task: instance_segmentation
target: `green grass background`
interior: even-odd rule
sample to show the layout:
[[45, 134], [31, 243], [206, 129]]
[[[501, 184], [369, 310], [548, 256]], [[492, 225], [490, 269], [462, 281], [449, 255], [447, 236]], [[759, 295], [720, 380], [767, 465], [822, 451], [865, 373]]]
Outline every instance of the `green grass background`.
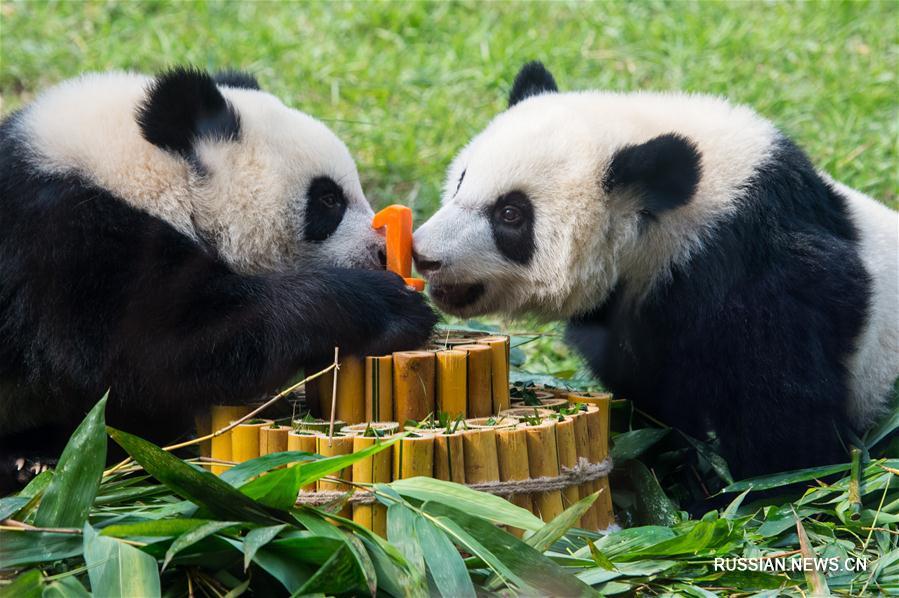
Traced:
[[505, 105], [505, 96], [516, 71], [526, 60], [542, 59], [554, 73], [562, 89], [673, 90], [721, 94], [754, 107], [799, 141], [816, 163], [842, 181], [897, 207], [897, 54], [899, 47], [899, 2], [756, 3], [750, 2], [501, 2], [483, 3], [365, 2], [343, 3], [268, 2], [4, 2], [0, 6], [2, 113], [16, 109], [48, 85], [86, 71], [125, 69], [152, 72], [173, 64], [190, 63], [209, 68], [242, 67], [257, 75], [263, 86], [289, 104], [325, 120], [347, 143], [358, 161], [366, 191], [375, 206], [396, 202], [412, 204], [421, 219], [437, 207], [442, 176], [453, 155]]

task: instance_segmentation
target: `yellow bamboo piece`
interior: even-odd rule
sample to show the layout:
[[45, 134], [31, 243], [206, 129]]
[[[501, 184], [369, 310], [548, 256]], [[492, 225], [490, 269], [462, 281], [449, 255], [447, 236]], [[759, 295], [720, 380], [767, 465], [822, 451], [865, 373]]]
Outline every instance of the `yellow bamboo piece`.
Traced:
[[569, 403], [568, 399], [555, 397], [548, 399], [540, 399], [541, 407], [545, 409], [549, 409], [557, 412], [565, 408], [569, 407]]
[[393, 382], [394, 386], [394, 406], [395, 418], [401, 425], [408, 420], [420, 421], [435, 410], [435, 379], [436, 361], [433, 352], [419, 351], [394, 352]]
[[[555, 433], [555, 421], [547, 420], [539, 425], [526, 427], [530, 478], [556, 477], [560, 474]], [[563, 511], [563, 505], [560, 491], [550, 491], [532, 495], [536, 513], [545, 522], [549, 522]]]
[[435, 438], [433, 434], [410, 436], [402, 438], [393, 445], [393, 476], [394, 480], [410, 478], [418, 476], [433, 477], [434, 465], [434, 452]]
[[336, 402], [336, 418], [351, 424], [365, 421], [365, 363], [358, 357], [348, 355], [340, 359], [340, 365], [337, 377]]
[[[393, 447], [388, 447], [372, 456], [354, 463], [352, 467], [352, 479], [354, 483], [372, 484], [377, 483], [389, 483], [392, 478], [392, 453]], [[375, 504], [354, 504], [352, 508], [352, 517], [355, 522], [386, 538], [386, 527], [387, 511], [385, 505]], [[383, 440], [375, 437], [353, 436], [353, 453], [358, 452], [374, 445]]]
[[[313, 432], [297, 432], [291, 431], [288, 435], [287, 442], [288, 450], [293, 451], [298, 451], [307, 452], [312, 454], [316, 454], [317, 448], [317, 434]], [[317, 488], [314, 482], [301, 488], [302, 491], [312, 492]]]
[[345, 434], [350, 435], [363, 435], [370, 428], [376, 432], [382, 438], [398, 432], [399, 430], [399, 423], [386, 421], [372, 421], [352, 425], [344, 427], [341, 431]]
[[466, 483], [479, 483], [499, 481], [499, 468], [496, 437], [496, 430], [489, 428], [484, 429], [470, 430], [462, 432], [464, 455]]
[[441, 433], [434, 436], [434, 475], [436, 479], [464, 484], [466, 480], [463, 441], [462, 435], [459, 431], [452, 434], [445, 434]]
[[[195, 415], [195, 426], [196, 434], [198, 438], [212, 434], [212, 420], [211, 411], [201, 411]], [[212, 456], [211, 441], [207, 440], [199, 443], [199, 453], [200, 457], [209, 458]], [[205, 467], [212, 467], [210, 465]]]
[[[316, 452], [324, 457], [330, 457], [353, 453], [354, 437], [337, 435], [330, 437], [323, 434], [316, 437]], [[336, 491], [347, 492], [350, 487], [345, 483], [327, 480], [323, 478], [316, 482], [317, 491]], [[352, 465], [328, 476], [347, 481], [352, 481]], [[351, 506], [347, 503], [338, 514], [348, 518], [352, 516]]]
[[311, 411], [323, 420], [330, 420], [333, 392], [334, 370], [331, 370], [308, 383], [305, 388], [306, 392], [307, 404]]
[[365, 358], [365, 421], [374, 422], [394, 420], [393, 389], [393, 355], [386, 356], [370, 356]]
[[612, 397], [611, 393], [597, 393], [575, 392], [568, 392], [564, 398], [566, 398], [571, 402], [577, 403], [590, 404], [598, 406], [602, 406], [608, 403]]
[[[211, 409], [211, 430], [214, 432], [227, 427], [233, 421], [241, 418], [249, 412], [250, 408], [246, 406], [235, 406], [213, 405]], [[211, 442], [211, 458], [223, 461], [232, 461], [231, 442], [231, 431], [213, 438]], [[230, 467], [226, 465], [212, 465], [212, 472], [219, 475]]]
[[[525, 427], [518, 426], [514, 428], [505, 428], [496, 430], [496, 440], [500, 480], [504, 482], [525, 480], [530, 477], [527, 443], [527, 432]], [[511, 495], [508, 500], [518, 506], [533, 512], [534, 508], [530, 495], [526, 494]], [[510, 532], [519, 537], [523, 535], [523, 530], [516, 528], [510, 528]]]
[[447, 413], [451, 419], [461, 416], [467, 418], [467, 352], [458, 350], [446, 350], [436, 352], [437, 365], [436, 400], [436, 411]]
[[497, 413], [502, 410], [510, 408], [509, 374], [510, 336], [494, 336], [479, 339], [476, 343], [486, 345], [491, 348], [491, 369], [493, 413]]
[[[573, 416], [576, 449], [577, 457], [590, 460], [589, 437], [586, 412], [580, 411]], [[580, 521], [580, 526], [582, 529], [593, 530], [597, 530], [596, 515], [591, 507], [582, 517]], [[578, 485], [579, 495], [581, 499], [593, 493], [593, 482], [586, 482]], [[596, 410], [596, 406], [589, 406]]]
[[[588, 397], [596, 400], [590, 404], [595, 405], [595, 410], [590, 409], [586, 414], [589, 439], [590, 457], [591, 462], [596, 463], [603, 461], [608, 455], [609, 445], [609, 413], [611, 401], [611, 394], [597, 397]], [[597, 529], [607, 529], [614, 521], [614, 512], [611, 497], [611, 491], [607, 478], [602, 478], [593, 482], [592, 489], [593, 493], [602, 490], [591, 508], [596, 519]]]
[[513, 407], [500, 411], [498, 416], [517, 418], [515, 419], [520, 419], [532, 417], [538, 417], [542, 419], [553, 415], [555, 413], [552, 410], [539, 407], [521, 406], [523, 407]]
[[260, 456], [260, 429], [264, 426], [271, 425], [271, 420], [248, 420], [255, 423], [244, 423], [237, 426], [231, 430], [231, 457], [234, 462], [240, 463]]
[[[558, 457], [560, 467], [573, 468], [577, 465], [577, 453], [574, 421], [570, 418], [556, 422], [555, 428]], [[563, 506], [566, 508], [577, 502], [580, 497], [578, 487], [572, 485], [562, 490]]]
[[492, 362], [492, 351], [490, 346], [475, 344], [455, 346], [456, 349], [466, 351], [468, 355], [468, 415], [473, 418], [490, 416], [495, 413], [493, 409]]
[[470, 430], [508, 428], [517, 426], [519, 422], [516, 418], [501, 415], [475, 418], [465, 419], [465, 426]]
[[286, 426], [265, 426], [260, 428], [259, 447], [259, 454], [262, 455], [286, 451], [288, 443], [288, 435], [291, 429]]

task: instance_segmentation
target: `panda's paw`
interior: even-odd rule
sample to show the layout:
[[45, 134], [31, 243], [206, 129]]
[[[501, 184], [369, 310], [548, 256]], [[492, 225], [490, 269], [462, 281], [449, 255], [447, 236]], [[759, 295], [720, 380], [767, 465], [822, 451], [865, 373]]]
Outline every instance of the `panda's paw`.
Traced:
[[33, 478], [43, 472], [55, 468], [58, 459], [46, 457], [18, 454], [4, 454], [0, 463], [0, 489], [9, 491], [21, 488], [28, 484]]
[[373, 280], [377, 280], [376, 288], [371, 289], [370, 300], [367, 304], [365, 319], [372, 326], [363, 354], [384, 354], [400, 350], [416, 349], [425, 345], [431, 336], [437, 317], [423, 293], [418, 292], [406, 286], [400, 277], [389, 273], [379, 272]]

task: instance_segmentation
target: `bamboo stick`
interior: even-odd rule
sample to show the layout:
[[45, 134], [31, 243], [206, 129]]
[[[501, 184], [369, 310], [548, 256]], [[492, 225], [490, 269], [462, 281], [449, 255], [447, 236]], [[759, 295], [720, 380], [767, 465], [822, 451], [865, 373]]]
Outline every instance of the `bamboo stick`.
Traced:
[[271, 425], [272, 420], [250, 420], [237, 426], [231, 432], [231, 457], [234, 462], [240, 463], [260, 456], [260, 429], [264, 426]]
[[[309, 431], [291, 431], [288, 435], [288, 450], [293, 451], [298, 451], [307, 452], [311, 454], [316, 454], [317, 448], [317, 433]], [[316, 483], [314, 482], [301, 488], [302, 491], [310, 492], [316, 490]]]
[[499, 481], [499, 465], [495, 430], [491, 428], [471, 430], [462, 432], [466, 483], [479, 483]]
[[394, 480], [410, 478], [418, 476], [433, 477], [434, 465], [434, 434], [425, 434], [427, 435], [406, 436], [395, 443], [393, 453], [393, 476]]
[[393, 355], [385, 356], [370, 356], [365, 358], [365, 421], [376, 422], [394, 420], [393, 389]]
[[[338, 435], [331, 437], [321, 434], [316, 437], [316, 452], [324, 457], [330, 457], [349, 454], [353, 452], [354, 437]], [[316, 490], [321, 491], [338, 491], [345, 492], [350, 489], [347, 484], [322, 478], [316, 482]], [[348, 481], [352, 481], [352, 466], [348, 466], [329, 476]], [[351, 505], [347, 504], [337, 514], [348, 518], [352, 517]]]
[[[212, 431], [214, 432], [228, 426], [230, 422], [241, 418], [249, 412], [250, 408], [244, 405], [236, 406], [213, 405], [211, 409], [211, 421]], [[231, 438], [232, 430], [211, 439], [211, 458], [222, 461], [232, 461]], [[212, 472], [218, 475], [227, 470], [230, 466], [222, 465], [212, 465]]]
[[465, 351], [453, 350], [446, 350], [436, 352], [437, 366], [437, 379], [436, 388], [437, 394], [436, 407], [437, 411], [447, 413], [451, 419], [460, 416], [467, 417], [467, 359], [468, 355]]
[[510, 408], [509, 366], [510, 344], [510, 336], [494, 336], [479, 339], [476, 343], [486, 345], [491, 348], [491, 374], [493, 409], [493, 413], [497, 413], [502, 410]]
[[[352, 479], [354, 483], [368, 484], [381, 483], [389, 483], [392, 478], [392, 453], [393, 447], [388, 447], [372, 456], [354, 463], [352, 467]], [[355, 522], [386, 538], [386, 525], [387, 511], [385, 505], [375, 504], [354, 504], [352, 508], [352, 517]], [[374, 445], [382, 440], [381, 438], [365, 436], [353, 436], [353, 453], [358, 452]]]
[[[566, 418], [556, 422], [555, 428], [558, 457], [560, 467], [573, 468], [577, 465], [577, 454], [575, 432], [575, 425], [573, 419]], [[563, 506], [566, 508], [576, 503], [580, 499], [579, 491], [577, 486], [572, 485], [562, 490]]]
[[440, 433], [435, 435], [434, 458], [434, 478], [464, 484], [466, 480], [465, 475], [465, 466], [463, 440], [461, 432], [455, 432], [451, 434]]
[[337, 419], [353, 424], [365, 421], [365, 364], [359, 357], [348, 355], [341, 358], [337, 378], [336, 415]]
[[259, 447], [259, 454], [262, 455], [286, 451], [288, 442], [288, 435], [291, 429], [286, 426], [279, 426], [275, 423], [270, 426], [265, 426], [260, 428]]
[[[554, 426], [556, 422], [548, 420], [539, 425], [526, 427], [530, 478], [556, 477], [560, 474]], [[536, 512], [545, 522], [549, 522], [563, 511], [563, 505], [560, 491], [541, 492], [532, 496]]]
[[[500, 481], [518, 481], [528, 479], [530, 475], [527, 444], [527, 431], [525, 427], [520, 425], [513, 428], [505, 428], [496, 430], [496, 440]], [[511, 495], [508, 500], [518, 506], [533, 512], [534, 508], [530, 495], [526, 494]], [[516, 528], [510, 528], [510, 532], [519, 537], [523, 536], [523, 530]]]
[[[587, 419], [588, 432], [590, 441], [590, 462], [597, 463], [602, 461], [608, 456], [609, 444], [609, 410], [612, 396], [608, 395], [596, 398], [595, 410], [590, 410], [584, 415]], [[614, 514], [611, 497], [611, 492], [607, 477], [593, 482], [592, 491], [602, 491], [592, 507], [596, 521], [597, 529], [607, 529], [614, 521]]]
[[468, 355], [468, 413], [470, 417], [485, 417], [493, 414], [492, 359], [492, 351], [490, 347], [485, 345], [470, 344], [454, 347], [459, 350], [464, 350]]
[[[577, 457], [590, 460], [589, 436], [586, 413], [585, 411], [580, 411], [571, 417], [574, 423], [575, 440]], [[582, 517], [580, 521], [580, 528], [588, 530], [596, 530], [597, 528], [595, 513], [591, 507]], [[593, 482], [586, 482], [578, 485], [579, 495], [581, 499], [593, 493]], [[593, 409], [597, 409], [594, 405]]]
[[402, 425], [408, 420], [420, 421], [435, 410], [435, 378], [436, 362], [434, 353], [423, 351], [394, 352], [393, 380], [394, 384], [394, 403], [395, 419]]

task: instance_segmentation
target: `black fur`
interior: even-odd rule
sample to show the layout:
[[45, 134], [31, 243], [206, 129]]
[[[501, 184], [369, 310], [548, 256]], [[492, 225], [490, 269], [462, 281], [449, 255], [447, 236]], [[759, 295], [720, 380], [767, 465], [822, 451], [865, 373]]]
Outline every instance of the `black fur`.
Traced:
[[671, 133], [656, 137], [642, 144], [625, 146], [614, 154], [602, 185], [606, 192], [628, 188], [635, 188], [639, 194], [643, 210], [653, 215], [684, 205], [692, 198], [701, 177], [701, 154], [691, 141], [682, 136]]
[[[109, 424], [163, 441], [182, 434], [192, 423], [191, 413], [210, 404], [248, 401], [281, 387], [306, 364], [330, 358], [336, 345], [345, 353], [376, 354], [420, 346], [426, 341], [436, 318], [421, 294], [408, 290], [398, 276], [382, 271], [325, 268], [277, 274], [247, 275], [237, 273], [213, 252], [202, 247], [161, 220], [137, 210], [78, 176], [44, 175], [25, 161], [30, 151], [14, 130], [15, 116], [0, 125], [0, 339], [0, 454], [0, 464], [20, 456], [45, 456], [59, 450], [69, 434], [107, 389], [111, 389], [107, 412]], [[42, 441], [40, 449], [20, 443], [24, 432]]]
[[619, 396], [633, 399], [639, 408], [697, 437], [714, 430], [736, 478], [846, 460], [839, 432], [845, 429], [849, 374], [845, 365], [866, 318], [872, 284], [858, 254], [858, 235], [849, 217], [846, 201], [822, 180], [802, 152], [788, 140], [780, 140], [773, 155], [740, 198], [738, 211], [730, 220], [719, 223], [700, 250], [653, 290], [647, 300], [636, 308], [622, 298], [628, 281], [592, 313], [570, 322], [568, 339], [579, 348], [601, 380]]
[[[527, 195], [519, 191], [513, 191], [502, 196], [488, 209], [486, 215], [490, 223], [495, 245], [501, 254], [507, 259], [515, 263], [525, 265], [530, 262], [536, 249], [535, 232], [535, 217], [533, 205]], [[520, 219], [513, 223], [505, 222], [502, 217], [505, 208], [512, 208], [520, 215]]]
[[347, 203], [344, 193], [340, 186], [329, 177], [317, 177], [311, 183], [308, 191], [304, 219], [304, 236], [306, 240], [316, 242], [324, 241], [336, 231], [346, 211]]
[[532, 61], [524, 65], [517, 74], [509, 95], [509, 108], [529, 97], [539, 95], [545, 93], [557, 92], [558, 88], [554, 78], [541, 62], [537, 61]]
[[193, 143], [200, 138], [211, 138], [225, 140], [238, 140], [240, 135], [240, 120], [237, 113], [221, 94], [214, 79], [207, 73], [190, 67], [178, 67], [161, 74], [154, 80], [142, 105], [138, 109], [137, 118], [143, 137], [158, 147], [186, 156], [192, 155]]
[[256, 78], [252, 75], [246, 72], [232, 69], [228, 69], [219, 71], [215, 74], [214, 79], [216, 84], [235, 88], [255, 90], [260, 90], [260, 86]]

